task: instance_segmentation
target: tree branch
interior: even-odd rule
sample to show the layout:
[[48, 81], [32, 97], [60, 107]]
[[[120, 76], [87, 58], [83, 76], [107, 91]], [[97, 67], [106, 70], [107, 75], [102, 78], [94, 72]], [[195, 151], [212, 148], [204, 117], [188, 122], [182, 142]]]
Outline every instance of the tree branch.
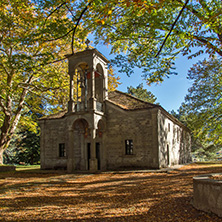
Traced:
[[73, 30], [72, 41], [71, 46], [72, 54], [74, 54], [74, 46], [73, 48], [74, 44], [75, 33], [81, 19], [85, 12], [91, 4], [92, 2], [91, 0], [82, 11], [78, 19], [77, 20], [76, 24]]
[[56, 6], [56, 10], [55, 8], [46, 18], [43, 26], [44, 27], [49, 17], [56, 11], [64, 5], [67, 3], [65, 2], [61, 3], [57, 8]]
[[4, 63], [0, 63], [0, 64], [3, 68], [3, 69], [7, 75], [11, 75], [10, 74], [7, 70], [3, 64]]
[[0, 107], [2, 107], [4, 113], [7, 112], [7, 108], [6, 107], [3, 103], [4, 98], [1, 96], [0, 97]]
[[27, 70], [32, 70], [33, 68], [37, 68], [37, 66], [40, 70], [42, 68], [39, 68], [39, 67], [52, 64], [62, 61], [66, 60], [66, 57], [58, 60], [51, 61], [53, 62], [44, 63], [34, 66], [27, 68]]
[[[16, 127], [20, 119], [21, 113], [23, 106], [28, 90], [28, 88], [23, 88], [23, 90], [21, 94], [17, 109], [16, 109], [14, 118], [13, 119], [13, 120], [8, 132], [9, 132], [8, 136], [11, 136], [13, 134]], [[31, 84], [32, 81], [34, 76], [32, 75], [27, 79], [26, 83], [29, 84]]]
[[9, 56], [6, 50], [5, 50], [1, 48], [0, 47], [0, 51], [1, 51], [8, 56]]
[[75, 15], [73, 13], [67, 5], [66, 6], [66, 7], [71, 14], [74, 19], [76, 19]]
[[222, 56], [222, 51], [211, 43], [202, 37], [196, 36], [194, 34], [193, 38], [205, 44], [208, 48], [212, 49], [216, 52], [221, 56]]
[[58, 37], [54, 39], [47, 40], [44, 42], [47, 42], [56, 41], [65, 37], [69, 35], [74, 29], [73, 27], [72, 29], [62, 36]]
[[176, 19], [172, 25], [172, 26], [169, 32], [163, 42], [160, 48], [155, 57], [155, 58], [158, 57], [159, 54], [161, 53], [162, 49], [171, 33], [174, 28], [174, 27], [179, 19], [182, 13], [189, 1], [190, 0], [186, 0], [186, 1], [179, 13]]

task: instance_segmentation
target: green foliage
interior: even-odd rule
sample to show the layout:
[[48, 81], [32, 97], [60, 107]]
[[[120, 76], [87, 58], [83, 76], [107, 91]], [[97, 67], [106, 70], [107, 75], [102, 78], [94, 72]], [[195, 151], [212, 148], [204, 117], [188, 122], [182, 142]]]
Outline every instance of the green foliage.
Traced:
[[213, 159], [217, 157], [216, 152], [221, 149], [222, 145], [222, 136], [221, 132], [222, 118], [221, 112], [222, 114], [222, 77], [221, 58], [212, 58], [212, 59], [200, 61], [191, 68], [190, 69], [188, 75], [188, 79], [193, 82], [192, 87], [189, 88], [189, 92], [185, 99], [185, 103], [182, 104], [177, 113], [173, 111], [170, 113], [173, 115], [186, 125], [192, 130], [192, 151], [195, 157], [205, 160]]
[[39, 132], [35, 133], [34, 132], [24, 129], [19, 132], [14, 134], [14, 135], [8, 148], [5, 152], [4, 155], [4, 159], [5, 163], [10, 164], [21, 164], [21, 163], [25, 164], [29, 164], [33, 165], [34, 164], [38, 164], [40, 161], [40, 143], [39, 145], [40, 137]]
[[186, 121], [193, 132], [195, 137], [203, 141], [217, 145], [222, 145], [222, 93], [222, 74], [221, 59], [210, 59], [209, 61], [205, 60], [194, 65], [189, 71], [188, 76], [189, 80], [193, 81], [193, 85], [189, 90], [189, 92], [185, 99], [185, 103], [182, 108], [183, 112], [186, 117]]
[[[69, 53], [68, 49], [70, 45], [69, 41], [72, 36], [66, 34], [72, 29], [74, 24], [69, 15], [69, 11], [67, 7], [62, 8], [53, 12], [53, 4], [46, 1], [43, 5], [40, 1], [20, 0], [15, 1], [11, 0], [2, 0], [0, 6], [0, 28], [1, 32], [0, 41], [0, 74], [1, 72], [0, 86], [0, 164], [2, 161], [2, 151], [6, 149], [15, 130], [19, 125], [35, 132], [36, 128], [36, 117], [42, 115], [64, 109], [66, 103], [68, 91], [68, 75], [64, 67], [67, 67], [67, 63], [63, 61], [65, 52]], [[80, 49], [81, 45], [78, 43], [73, 46]], [[54, 1], [55, 5], [59, 2]], [[54, 63], [56, 60], [61, 62]]]
[[143, 84], [139, 84], [136, 88], [132, 87], [133, 86], [127, 87], [127, 93], [136, 97], [144, 101], [151, 103], [155, 103], [155, 102], [157, 99], [151, 92], [146, 89], [143, 88]]
[[[183, 11], [170, 36], [164, 46], [160, 56], [155, 57], [161, 46], [166, 36], [169, 32], [177, 16], [184, 5], [185, 1], [177, 0], [174, 1], [170, 0], [125, 0], [121, 1], [113, 0], [105, 1], [93, 1], [89, 10], [84, 17], [84, 27], [94, 32], [98, 43], [102, 41], [104, 44], [111, 45], [112, 49], [112, 53], [125, 53], [117, 56], [113, 62], [120, 68], [120, 71], [125, 72], [130, 75], [133, 71], [133, 67], [138, 67], [143, 69], [144, 75], [148, 83], [156, 82], [160, 82], [171, 74], [175, 73], [174, 66], [174, 61], [180, 53], [187, 55], [191, 58], [203, 53], [207, 53], [213, 56], [216, 53], [222, 57], [222, 30], [221, 26], [222, 22], [222, 7], [221, 0], [212, 0], [190, 1]], [[199, 51], [192, 53], [191, 51], [193, 47], [199, 47]]]
[[210, 143], [212, 144], [202, 142], [199, 140], [194, 138], [192, 144], [192, 152], [194, 157], [197, 158], [201, 160], [206, 160], [204, 161], [210, 160], [214, 160], [218, 158], [217, 153], [221, 148], [222, 147], [217, 145]]
[[192, 87], [189, 88], [189, 92], [185, 99], [185, 103], [182, 104], [177, 115], [177, 118], [186, 125], [192, 130], [192, 150], [195, 156], [204, 160], [215, 158], [216, 151], [222, 148], [222, 132], [221, 128], [222, 122], [222, 93], [222, 76], [221, 59], [213, 58], [209, 60], [200, 61], [196, 64], [189, 70], [188, 77], [193, 83]]

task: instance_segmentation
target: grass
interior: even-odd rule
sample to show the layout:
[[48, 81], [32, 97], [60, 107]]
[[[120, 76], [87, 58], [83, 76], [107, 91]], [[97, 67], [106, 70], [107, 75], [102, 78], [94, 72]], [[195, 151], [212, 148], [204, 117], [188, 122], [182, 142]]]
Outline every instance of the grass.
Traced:
[[36, 170], [40, 170], [40, 165], [16, 165], [16, 171], [23, 171], [26, 170], [24, 171], [30, 170], [28, 171]]

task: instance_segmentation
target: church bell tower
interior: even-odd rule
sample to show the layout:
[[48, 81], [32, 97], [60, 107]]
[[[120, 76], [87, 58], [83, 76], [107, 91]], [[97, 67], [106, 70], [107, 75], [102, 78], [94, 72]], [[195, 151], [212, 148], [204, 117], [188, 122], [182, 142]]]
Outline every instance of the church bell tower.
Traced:
[[105, 163], [104, 158], [103, 139], [102, 132], [104, 132], [105, 116], [105, 108], [104, 103], [108, 96], [108, 72], [107, 65], [109, 61], [96, 49], [91, 49], [87, 46], [85, 50], [71, 55], [67, 55], [69, 67], [70, 84], [69, 93], [68, 110], [67, 117], [69, 120], [69, 145], [67, 167], [68, 172], [72, 172], [76, 170], [89, 170], [93, 172], [102, 169]]
[[103, 103], [106, 98], [107, 100], [108, 92], [108, 72], [107, 65], [109, 61], [98, 51], [94, 48], [90, 50], [88, 46], [85, 50], [71, 55], [67, 55], [69, 65], [70, 87], [69, 92], [68, 113], [77, 112], [91, 111], [95, 111], [104, 112]]

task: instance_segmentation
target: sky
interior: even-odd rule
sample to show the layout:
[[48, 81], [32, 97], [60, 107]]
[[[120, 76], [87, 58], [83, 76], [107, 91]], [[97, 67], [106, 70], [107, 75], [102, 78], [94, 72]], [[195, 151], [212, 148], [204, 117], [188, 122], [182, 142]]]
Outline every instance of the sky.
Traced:
[[[202, 56], [189, 60], [184, 56], [179, 57], [176, 61], [175, 64], [178, 75], [172, 75], [168, 78], [165, 78], [164, 82], [159, 84], [155, 84], [148, 86], [141, 76], [143, 70], [136, 69], [134, 74], [129, 77], [123, 73], [118, 73], [118, 69], [115, 69], [115, 73], [121, 78], [120, 81], [122, 83], [117, 89], [123, 92], [127, 92], [127, 87], [131, 86], [136, 87], [141, 83], [143, 83], [143, 87], [152, 92], [157, 98], [156, 102], [158, 102], [165, 110], [170, 111], [174, 110], [174, 112], [178, 110], [185, 97], [188, 92], [188, 88], [191, 87], [192, 83], [191, 81], [187, 79], [187, 75], [189, 68], [199, 60], [203, 60], [204, 54]], [[110, 54], [110, 49], [106, 46], [100, 45], [96, 45], [98, 46], [93, 46], [105, 56], [109, 60], [115, 57]]]

